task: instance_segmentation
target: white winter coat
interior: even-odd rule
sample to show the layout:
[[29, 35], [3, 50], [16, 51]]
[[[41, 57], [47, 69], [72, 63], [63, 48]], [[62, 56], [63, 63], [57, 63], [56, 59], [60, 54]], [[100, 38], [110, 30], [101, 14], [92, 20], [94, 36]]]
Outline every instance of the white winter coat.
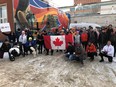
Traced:
[[107, 46], [109, 45], [105, 45], [102, 50], [102, 52], [107, 52], [108, 57], [109, 56], [112, 56], [113, 58], [114, 54], [114, 47], [111, 45]]

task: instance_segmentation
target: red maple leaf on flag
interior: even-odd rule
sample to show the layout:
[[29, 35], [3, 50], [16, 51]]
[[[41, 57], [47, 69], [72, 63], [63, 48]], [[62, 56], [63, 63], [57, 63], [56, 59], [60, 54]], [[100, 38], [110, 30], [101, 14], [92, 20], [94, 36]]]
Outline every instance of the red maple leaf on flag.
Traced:
[[55, 40], [54, 42], [53, 40], [54, 45], [57, 46], [61, 46], [63, 43], [63, 41], [59, 41], [61, 40], [57, 37]]

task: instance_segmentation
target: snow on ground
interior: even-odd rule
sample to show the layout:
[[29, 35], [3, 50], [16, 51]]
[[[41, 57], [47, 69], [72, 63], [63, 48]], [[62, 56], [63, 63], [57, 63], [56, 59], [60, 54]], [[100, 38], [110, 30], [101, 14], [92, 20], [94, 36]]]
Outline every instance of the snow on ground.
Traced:
[[116, 64], [115, 62], [111, 63], [107, 62], [107, 60], [103, 63], [99, 63], [100, 58], [98, 57], [95, 58], [95, 61], [91, 62], [87, 58], [85, 61], [85, 66], [80, 66], [82, 65], [78, 62], [74, 61], [70, 61], [65, 58], [63, 53], [59, 52], [60, 53], [55, 53], [53, 56], [49, 55], [50, 56], [41, 55], [37, 55], [39, 56], [35, 58], [34, 59], [32, 55], [29, 55], [23, 58], [21, 58], [22, 56], [21, 57], [16, 59], [16, 61], [12, 62], [8, 61], [10, 60], [5, 60], [1, 59], [0, 62], [0, 87], [116, 87]]

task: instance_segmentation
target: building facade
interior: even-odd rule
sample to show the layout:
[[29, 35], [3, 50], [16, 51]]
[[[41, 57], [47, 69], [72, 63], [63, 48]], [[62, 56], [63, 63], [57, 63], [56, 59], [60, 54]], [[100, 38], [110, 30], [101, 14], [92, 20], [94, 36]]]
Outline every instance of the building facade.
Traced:
[[[96, 23], [103, 26], [110, 24], [113, 24], [111, 25], [116, 26], [116, 0], [74, 0], [75, 2], [75, 6], [71, 8], [69, 13], [71, 14], [71, 21], [72, 23], [76, 21], [76, 22], [81, 23], [81, 22], [92, 23]], [[100, 22], [99, 20], [100, 18]]]
[[84, 4], [89, 4], [101, 2], [101, 0], [74, 0], [75, 5], [79, 4], [86, 5]]
[[[0, 23], [5, 23], [9, 22], [11, 27], [11, 30], [14, 31], [14, 23], [13, 10], [13, 0], [0, 0]], [[4, 36], [4, 35], [0, 33], [0, 40], [2, 40]]]
[[98, 14], [96, 13], [103, 14], [111, 14], [116, 13], [115, 8], [116, 10], [116, 3], [115, 5], [116, 1], [114, 0], [73, 0], [75, 1], [75, 5], [77, 8], [76, 7], [77, 12], [75, 13], [82, 13], [82, 12], [86, 13], [87, 12], [91, 13], [95, 13]]

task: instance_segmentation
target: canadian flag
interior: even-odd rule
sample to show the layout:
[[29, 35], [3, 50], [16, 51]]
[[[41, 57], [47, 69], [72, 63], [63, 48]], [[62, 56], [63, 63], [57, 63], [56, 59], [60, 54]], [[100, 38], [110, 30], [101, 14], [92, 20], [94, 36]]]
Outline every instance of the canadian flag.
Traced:
[[68, 44], [68, 42], [69, 42], [73, 43], [74, 41], [74, 39], [72, 35], [58, 35], [56, 36], [44, 36], [44, 43], [46, 48], [49, 49], [56, 49], [65, 50], [67, 48]]

